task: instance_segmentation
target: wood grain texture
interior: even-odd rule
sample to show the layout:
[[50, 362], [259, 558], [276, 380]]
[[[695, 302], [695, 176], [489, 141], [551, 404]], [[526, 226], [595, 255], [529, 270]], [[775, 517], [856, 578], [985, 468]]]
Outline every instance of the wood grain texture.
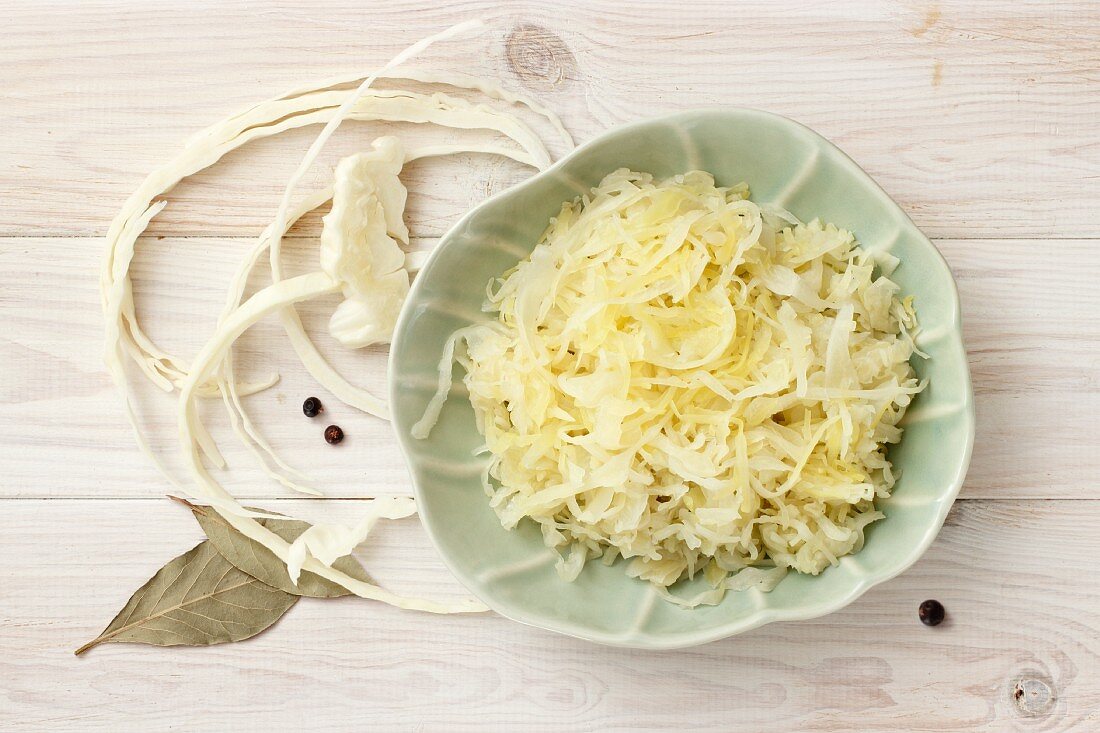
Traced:
[[[1093, 558], [1100, 550], [1100, 442], [1093, 427], [1100, 401], [1100, 5], [1092, 0], [957, 0], [728, 2], [494, 1], [141, 2], [134, 0], [28, 3], [0, 0], [0, 502], [0, 729], [5, 731], [290, 730], [554, 731], [733, 730], [758, 731], [1100, 731], [1100, 576]], [[978, 435], [968, 482], [939, 540], [914, 568], [840, 612], [815, 621], [775, 625], [697, 649], [662, 653], [612, 650], [540, 632], [494, 616], [437, 618], [352, 599], [300, 602], [275, 630], [237, 646], [167, 650], [118, 645], [71, 657], [157, 568], [201, 537], [189, 513], [159, 498], [168, 485], [138, 452], [103, 366], [97, 281], [105, 229], [126, 196], [190, 134], [247, 105], [313, 80], [376, 67], [409, 42], [475, 15], [493, 26], [481, 39], [433, 47], [421, 65], [495, 77], [550, 104], [581, 142], [619, 122], [700, 106], [734, 104], [770, 109], [806, 123], [842, 147], [893, 195], [943, 252], [958, 279], [978, 413]], [[283, 185], [316, 131], [304, 130], [251, 145], [174, 190], [135, 262], [136, 296], [153, 337], [180, 354], [192, 354], [204, 339], [240, 253], [273, 215]], [[349, 435], [337, 450], [322, 442], [323, 424], [303, 418], [299, 403], [318, 388], [295, 361], [275, 323], [263, 322], [239, 342], [242, 367], [284, 376], [279, 386], [247, 402], [265, 435], [332, 497], [409, 492], [407, 475], [387, 425], [329, 402], [327, 416]], [[474, 155], [414, 164], [403, 175], [411, 193], [407, 219], [422, 250], [471, 205], [528, 175], [520, 166]], [[410, 521], [385, 526], [359, 556], [381, 582], [411, 594], [459, 595], [418, 525]], [[241, 496], [318, 519], [354, 519], [359, 502], [286, 500], [229, 434], [216, 404], [207, 413], [231, 464], [223, 479]], [[176, 455], [172, 398], [140, 384], [142, 429], [171, 465]], [[344, 352], [320, 335], [323, 351], [356, 382], [382, 392], [385, 351]], [[363, 124], [340, 131], [307, 183], [317, 186], [340, 154], [363, 147], [381, 128]], [[291, 271], [313, 269], [318, 218], [311, 216], [288, 244]], [[929, 596], [945, 602], [950, 620], [935, 630], [917, 624], [915, 606]], [[302, 308], [308, 328], [322, 335], [331, 301]], [[402, 137], [431, 132], [403, 125]]]
[[[4, 502], [6, 532], [0, 538], [2, 556], [25, 558], [0, 567], [6, 601], [0, 605], [0, 704], [7, 731], [142, 731], [154, 728], [260, 731], [423, 730], [634, 731], [684, 728], [708, 731], [753, 730], [1090, 731], [1100, 724], [1100, 620], [1096, 614], [1100, 571], [1092, 559], [1100, 550], [1100, 502], [967, 501], [958, 503], [937, 543], [911, 571], [873, 590], [841, 612], [813, 621], [779, 624], [691, 650], [658, 653], [604, 648], [519, 625], [491, 615], [440, 617], [404, 612], [359, 599], [303, 600], [270, 632], [235, 646], [168, 650], [121, 645], [103, 646], [76, 660], [71, 649], [94, 634], [161, 563], [200, 537], [189, 513], [164, 501], [10, 501]], [[385, 526], [361, 558], [373, 575], [409, 593], [458, 593], [414, 521]], [[1034, 680], [1051, 688], [1055, 700], [1043, 713], [1025, 716], [1012, 695], [1019, 680]], [[917, 622], [916, 606], [930, 596], [944, 602], [949, 620], [932, 630]], [[331, 502], [330, 511], [354, 517], [355, 502]], [[140, 533], [132, 531], [138, 515], [146, 521]], [[36, 547], [32, 564], [23, 547]]]
[[[1097, 64], [1100, 6], [1091, 0], [946, 0], [838, 3], [693, 3], [690, 13], [677, 4], [590, 2], [415, 2], [228, 3], [203, 0], [168, 5], [119, 2], [6, 4], [3, 21], [10, 40], [0, 46], [7, 104], [1, 105], [0, 192], [6, 211], [0, 234], [97, 234], [144, 175], [167, 158], [187, 135], [246, 105], [308, 82], [376, 64], [431, 31], [476, 15], [493, 22], [493, 31], [474, 41], [437, 46], [422, 63], [486, 74], [535, 93], [559, 111], [581, 140], [617, 123], [689, 107], [735, 104], [766, 108], [802, 121], [836, 142], [886, 188], [930, 235], [938, 236], [1100, 236], [1094, 204], [1100, 194], [1100, 69]], [[182, 187], [155, 229], [162, 234], [255, 234], [270, 217], [283, 183], [313, 134], [304, 130], [279, 141], [262, 142]], [[437, 235], [484, 190], [522, 173], [509, 165], [465, 163], [417, 166], [407, 178], [433, 205], [411, 212], [419, 235]], [[346, 136], [361, 147], [369, 134], [360, 128]]]

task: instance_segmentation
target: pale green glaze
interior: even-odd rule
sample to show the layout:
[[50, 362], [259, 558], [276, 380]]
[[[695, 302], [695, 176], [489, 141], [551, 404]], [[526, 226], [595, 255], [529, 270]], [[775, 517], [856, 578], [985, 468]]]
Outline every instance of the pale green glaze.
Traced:
[[[897, 575], [918, 559], [933, 540], [959, 490], [969, 461], [974, 431], [973, 399], [962, 338], [958, 297], [948, 266], [927, 238], [865, 172], [823, 137], [785, 118], [755, 110], [732, 108], [690, 112], [617, 128], [578, 149], [549, 170], [489, 200], [466, 215], [445, 236], [415, 281], [397, 327], [390, 358], [390, 391], [395, 429], [410, 468], [423, 522], [447, 565], [468, 589], [499, 613], [524, 623], [607, 644], [651, 648], [684, 647], [722, 638], [774, 621], [813, 618], [846, 606], [875, 584]], [[509, 533], [501, 527], [479, 482], [480, 461], [470, 454], [480, 441], [464, 388], [454, 389], [429, 439], [413, 440], [409, 429], [419, 419], [434, 388], [443, 342], [456, 328], [486, 316], [480, 312], [486, 284], [528, 253], [562, 202], [597, 184], [605, 175], [620, 166], [665, 176], [696, 168], [711, 172], [720, 186], [746, 181], [756, 202], [774, 202], [806, 220], [817, 217], [853, 231], [867, 250], [888, 250], [902, 260], [893, 277], [915, 300], [924, 335], [918, 342], [933, 359], [914, 358], [915, 370], [931, 384], [910, 409], [903, 441], [889, 453], [901, 475], [892, 497], [880, 504], [887, 518], [869, 527], [865, 549], [815, 577], [791, 574], [772, 592], [729, 593], [719, 606], [684, 610], [657, 599], [648, 584], [626, 577], [621, 563], [608, 567], [591, 561], [575, 583], [561, 582], [533, 522]]]

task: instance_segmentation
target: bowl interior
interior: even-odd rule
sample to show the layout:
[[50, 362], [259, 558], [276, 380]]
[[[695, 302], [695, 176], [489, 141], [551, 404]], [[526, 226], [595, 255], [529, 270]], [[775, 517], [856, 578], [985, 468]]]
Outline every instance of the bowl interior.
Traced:
[[[489, 200], [465, 216], [445, 237], [417, 277], [397, 327], [391, 351], [391, 397], [395, 428], [409, 465], [425, 525], [450, 569], [471, 591], [498, 612], [520, 621], [604, 643], [643, 647], [679, 647], [717, 639], [773, 620], [816, 617], [847, 604], [875, 583], [896, 575], [917, 559], [937, 533], [959, 489], [968, 463], [973, 433], [973, 405], [954, 282], [940, 254], [890, 198], [843, 153], [815, 133], [787, 119], [754, 110], [730, 109], [688, 113], [618, 128], [578, 149], [551, 169]], [[931, 382], [909, 411], [904, 440], [889, 452], [900, 477], [892, 497], [880, 504], [887, 518], [869, 527], [865, 549], [815, 577], [790, 574], [771, 592], [728, 593], [721, 605], [685, 610], [662, 601], [646, 583], [626, 577], [621, 562], [609, 567], [591, 561], [573, 584], [560, 581], [537, 527], [528, 521], [512, 532], [503, 529], [489, 505], [478, 477], [485, 461], [471, 453], [482, 442], [456, 365], [452, 392], [429, 439], [412, 439], [409, 429], [421, 416], [437, 382], [444, 340], [457, 328], [488, 317], [480, 311], [486, 284], [528, 254], [560, 205], [595, 185], [608, 173], [622, 166], [666, 176], [697, 168], [711, 172], [720, 186], [748, 182], [753, 201], [779, 204], [805, 220], [817, 217], [853, 231], [864, 248], [891, 252], [902, 261], [892, 277], [914, 300], [924, 333], [917, 341], [932, 359], [913, 358], [917, 373]]]

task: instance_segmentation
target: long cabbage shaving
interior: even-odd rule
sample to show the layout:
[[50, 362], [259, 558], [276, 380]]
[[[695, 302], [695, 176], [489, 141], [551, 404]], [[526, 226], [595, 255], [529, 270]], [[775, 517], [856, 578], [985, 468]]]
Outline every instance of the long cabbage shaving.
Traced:
[[[243, 331], [267, 314], [278, 313], [294, 349], [312, 374], [342, 400], [366, 412], [387, 417], [386, 404], [347, 381], [325, 361], [304, 330], [292, 304], [341, 289], [360, 304], [358, 333], [338, 327], [349, 319], [334, 319], [334, 332], [352, 345], [389, 340], [393, 317], [409, 283], [404, 261], [395, 262], [399, 249], [383, 247], [382, 237], [409, 243], [403, 220], [404, 190], [396, 176], [404, 163], [418, 158], [465, 152], [501, 155], [538, 168], [546, 168], [552, 159], [539, 135], [515, 114], [444, 94], [370, 88], [376, 79], [402, 79], [480, 92], [491, 99], [528, 108], [551, 125], [567, 149], [574, 144], [558, 118], [547, 109], [490, 81], [458, 74], [391, 70], [396, 65], [433, 43], [481, 25], [467, 22], [415, 44], [377, 72], [300, 89], [251, 107], [192, 136], [176, 159], [151, 174], [127, 201], [108, 232], [108, 251], [101, 279], [102, 301], [107, 323], [107, 364], [123, 394], [126, 413], [141, 447], [176, 486], [180, 486], [146, 444], [136, 426], [123, 360], [130, 357], [153, 383], [168, 391], [179, 389], [179, 430], [184, 456], [197, 483], [193, 494], [223, 515], [238, 531], [268, 547], [297, 575], [303, 568], [344, 586], [356, 594], [402, 607], [443, 613], [485, 610], [483, 605], [471, 599], [445, 604], [398, 596], [372, 584], [359, 581], [329, 567], [331, 562], [359, 545], [379, 518], [398, 518], [416, 512], [411, 498], [377, 498], [357, 526], [317, 525], [293, 547], [253, 520], [266, 514], [242, 507], [205, 469], [203, 454], [218, 467], [225, 463], [199, 417], [195, 398], [221, 396], [234, 430], [271, 476], [295, 490], [311, 490], [286, 476], [297, 473], [278, 458], [248, 418], [240, 397], [271, 387], [277, 375], [255, 383], [237, 381], [232, 361], [232, 344]], [[139, 326], [129, 272], [139, 237], [166, 202], [154, 200], [184, 179], [252, 140], [310, 124], [326, 125], [287, 187], [275, 221], [262, 234], [235, 274], [214, 334], [193, 361], [182, 360], [156, 345]], [[463, 141], [421, 146], [405, 151], [393, 138], [379, 140], [373, 152], [353, 157], [334, 189], [317, 192], [296, 205], [289, 203], [295, 187], [337, 125], [346, 119], [411, 122], [498, 133], [515, 145]], [[281, 239], [296, 219], [334, 198], [333, 229], [340, 230], [354, 203], [370, 203], [371, 214], [322, 246], [322, 271], [283, 281], [279, 256]], [[265, 251], [269, 253], [274, 283], [242, 302], [248, 279]], [[356, 169], [372, 157], [379, 165]], [[355, 82], [356, 89], [337, 88]]]
[[[306, 125], [328, 122], [335, 108], [350, 92], [328, 88], [349, 80], [336, 80], [308, 90], [299, 90], [257, 105], [192, 137], [184, 151], [168, 164], [151, 174], [132, 196], [112, 223], [108, 236], [108, 253], [101, 282], [106, 325], [106, 359], [111, 375], [124, 396], [124, 407], [140, 447], [172, 482], [176, 483], [147, 445], [132, 410], [122, 359], [128, 354], [154, 383], [166, 390], [177, 388], [189, 369], [185, 360], [168, 354], [149, 339], [139, 325], [134, 307], [129, 269], [140, 234], [166, 203], [152, 200], [173, 188], [179, 181], [217, 162], [221, 157], [252, 140]], [[398, 100], [370, 96], [381, 91], [368, 89], [347, 118], [355, 120], [425, 121], [446, 127], [500, 131], [509, 128], [498, 119], [512, 115], [437, 93], [429, 96], [407, 92]], [[341, 400], [365, 412], [383, 417], [388, 414], [384, 403], [346, 380], [328, 364], [305, 333], [295, 311], [282, 311], [291, 345], [315, 378]], [[547, 119], [560, 133], [563, 145], [571, 148], [573, 143], [556, 116], [526, 98], [502, 91], [498, 85], [464, 76], [410, 71], [379, 75], [386, 78], [409, 79], [483, 91], [493, 98], [524, 105]], [[409, 152], [407, 160], [464, 152], [485, 153], [509, 157], [528, 165], [540, 165], [549, 156], [541, 142], [535, 145], [525, 138], [520, 149], [474, 142], [429, 146]], [[230, 308], [239, 304], [257, 256], [269, 246], [275, 230], [274, 222], [265, 232], [231, 289]], [[239, 411], [239, 397], [271, 387], [277, 376], [258, 383], [228, 383], [236, 394], [230, 403]], [[282, 462], [259, 439], [242, 412], [240, 420], [242, 441], [259, 443], [277, 464]], [[312, 195], [285, 224], [286, 228], [301, 215], [327, 202], [332, 194]], [[221, 378], [218, 384], [201, 385], [199, 395], [215, 396], [228, 382]], [[288, 486], [288, 481], [277, 473], [271, 474]]]
[[[230, 345], [250, 326], [266, 315], [340, 288], [361, 298], [370, 294], [376, 272], [399, 268], [404, 259], [389, 234], [408, 237], [402, 219], [406, 191], [396, 178], [404, 159], [400, 145], [391, 137], [377, 141], [374, 152], [356, 160], [365, 184], [358, 188], [342, 187], [378, 226], [374, 227], [359, 226], [353, 237], [330, 237], [321, 249], [322, 271], [281, 281], [278, 270], [279, 243], [286, 224], [292, 191], [327, 139], [376, 77], [372, 75], [340, 108], [310, 148], [289, 184], [277, 215], [268, 249], [271, 256], [273, 284], [257, 293], [219, 322], [216, 332], [199, 353], [180, 390], [178, 424], [184, 456], [190, 466], [200, 495], [216, 497], [224, 504], [214, 509], [236, 528], [266, 546], [288, 565], [295, 577], [303, 567], [339, 583], [355, 593], [403, 607], [444, 613], [486, 610], [483, 604], [470, 598], [449, 605], [400, 597], [370, 583], [365, 583], [331, 567], [331, 562], [343, 554], [305, 553], [301, 543], [295, 551], [252, 518], [236, 513], [235, 500], [207, 473], [199, 450], [205, 431], [195, 409], [195, 390], [218, 370]], [[411, 46], [383, 68], [389, 68], [436, 41], [468, 29], [476, 24], [461, 24]], [[363, 523], [342, 533], [345, 540], [361, 541], [366, 535]], [[377, 499], [376, 507], [393, 500]], [[398, 275], [407, 278], [403, 270]]]
[[[126, 350], [152, 381], [168, 390], [177, 385], [187, 370], [187, 362], [162, 350], [143, 332], [134, 315], [129, 269], [138, 238], [164, 204], [153, 202], [183, 179], [213, 165], [225, 155], [251, 141], [306, 125], [331, 122], [336, 109], [353, 92], [323, 89], [316, 94], [268, 100], [193, 137], [186, 148], [175, 159], [150, 175], [127, 201], [107, 232], [108, 252], [101, 279], [104, 309], [110, 323], [118, 323], [119, 336], [108, 333], [108, 350], [118, 349], [119, 358]], [[428, 122], [447, 127], [488, 130], [505, 133], [517, 127], [528, 130], [521, 122], [505, 125], [500, 121], [514, 116], [437, 93], [430, 96], [408, 92], [399, 100], [375, 96], [366, 89], [346, 119]], [[517, 151], [508, 148], [457, 144], [442, 152], [487, 152], [506, 155], [534, 167], [544, 167], [550, 161], [545, 148], [533, 133], [511, 138], [526, 146]], [[572, 147], [572, 139], [563, 138], [564, 145]], [[556, 117], [550, 117], [556, 128], [561, 125]], [[273, 226], [268, 236], [277, 236]], [[134, 344], [132, 351], [122, 344]]]
[[[693, 171], [661, 181], [623, 169], [609, 175], [586, 195], [563, 206], [529, 256], [489, 286], [485, 307], [496, 319], [464, 328], [448, 339], [440, 365], [439, 387], [412, 434], [424, 438], [437, 419], [450, 382], [452, 354], [462, 365], [477, 425], [491, 458], [487, 484], [491, 504], [506, 529], [528, 519], [540, 524], [546, 544], [559, 553], [558, 571], [565, 580], [576, 578], [588, 558], [627, 559], [627, 573], [652, 583], [666, 600], [687, 607], [720, 602], [727, 590], [772, 589], [789, 570], [814, 575], [862, 547], [865, 526], [883, 516], [874, 502], [889, 495], [895, 481], [885, 449], [901, 437], [899, 422], [913, 395], [923, 388], [910, 365], [915, 314], [850, 233], [816, 220], [804, 224], [782, 209], [762, 210], [748, 199], [748, 186], [718, 187], [706, 172]], [[684, 597], [668, 588], [701, 572], [710, 588]]]
[[[197, 386], [210, 377], [230, 343], [246, 329], [263, 317], [289, 304], [334, 291], [339, 285], [327, 273], [319, 272], [300, 276], [274, 284], [254, 295], [220, 324], [215, 334], [199, 353], [193, 367], [181, 389], [178, 426], [185, 459], [192, 470], [198, 495], [206, 499], [238, 531], [262, 544], [297, 572], [306, 569], [343, 586], [355, 594], [403, 608], [440, 613], [474, 612], [486, 610], [484, 605], [473, 599], [464, 599], [450, 604], [400, 596], [373, 584], [355, 579], [331, 567], [330, 562], [355, 546], [333, 557], [318, 549], [323, 560], [312, 554], [291, 551], [291, 545], [254, 520], [255, 513], [243, 508], [203, 467], [194, 427], [202, 424], [196, 412], [195, 391]], [[364, 538], [372, 523], [364, 529], [362, 525], [344, 534], [344, 538]], [[392, 504], [396, 499], [385, 497], [374, 500], [380, 509]], [[378, 516], [389, 516], [393, 513], [376, 511]]]
[[[439, 93], [429, 95], [398, 90], [349, 90], [332, 88], [364, 78], [360, 76], [330, 80], [314, 87], [302, 88], [255, 105], [192, 136], [178, 156], [151, 174], [129, 198], [112, 223], [107, 236], [108, 249], [101, 277], [102, 302], [107, 320], [107, 360], [121, 389], [126, 378], [112, 364], [129, 355], [155, 384], [167, 390], [177, 387], [187, 371], [187, 362], [161, 349], [141, 330], [134, 309], [128, 271], [139, 236], [165, 203], [153, 202], [183, 179], [213, 165], [226, 154], [252, 141], [306, 125], [329, 123], [346, 99], [363, 92], [345, 118], [355, 120], [412, 121], [465, 129], [498, 131], [521, 145], [520, 150], [475, 144], [455, 145], [443, 152], [487, 152], [504, 155], [537, 167], [545, 167], [550, 160], [544, 144], [530, 128], [512, 114]], [[377, 73], [378, 78], [411, 80], [480, 91], [491, 98], [525, 106], [546, 119], [560, 136], [563, 145], [570, 149], [574, 143], [555, 114], [525, 97], [507, 92], [495, 83], [464, 75], [413, 71]], [[212, 385], [204, 385], [204, 396], [217, 389]], [[271, 386], [264, 382], [253, 389]]]

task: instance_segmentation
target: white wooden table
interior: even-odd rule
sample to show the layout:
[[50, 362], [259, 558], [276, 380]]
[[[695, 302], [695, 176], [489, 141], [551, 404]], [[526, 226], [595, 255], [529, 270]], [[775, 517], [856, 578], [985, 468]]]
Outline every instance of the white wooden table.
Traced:
[[[137, 3], [133, 2], [30, 3], [5, 0], [0, 7], [0, 698], [0, 729], [7, 731], [560, 730], [867, 730], [1100, 731], [1100, 432], [1100, 5], [1094, 1], [980, 0], [746, 3], [496, 2]], [[840, 145], [894, 196], [948, 258], [960, 285], [978, 412], [978, 435], [970, 476], [939, 540], [915, 567], [836, 614], [809, 622], [778, 624], [694, 650], [654, 653], [608, 649], [530, 629], [494, 616], [442, 617], [405, 612], [358, 599], [302, 602], [277, 626], [248, 643], [198, 649], [105, 645], [77, 660], [71, 650], [100, 631], [142, 581], [202, 536], [188, 514], [162, 498], [169, 487], [137, 450], [103, 365], [97, 279], [105, 227], [127, 194], [189, 134], [249, 103], [316, 79], [373, 67], [416, 39], [472, 15], [490, 18], [497, 30], [477, 41], [438, 46], [424, 63], [494, 76], [551, 104], [581, 141], [622, 121], [703, 105], [740, 104], [768, 109], [800, 119]], [[144, 241], [136, 264], [137, 298], [153, 334], [181, 352], [195, 349], [209, 331], [232, 265], [274, 212], [282, 186], [316, 128], [255, 144], [178, 189]], [[249, 403], [266, 436], [338, 500], [307, 503], [273, 487], [221, 427], [234, 491], [275, 509], [352, 517], [362, 497], [410, 489], [387, 424], [329, 404], [349, 440], [332, 450], [299, 411], [302, 398], [318, 390], [295, 362], [276, 325], [265, 323], [246, 335], [242, 361], [282, 372], [281, 385]], [[498, 160], [469, 157], [411, 167], [409, 224], [426, 247], [468, 206], [528, 174]], [[408, 593], [459, 595], [415, 520], [384, 528], [360, 556], [378, 578]], [[174, 456], [172, 399], [143, 391], [142, 421], [158, 450]], [[367, 386], [381, 388], [384, 352], [348, 354], [328, 348], [337, 365]], [[918, 624], [915, 607], [929, 596], [945, 602], [950, 621], [932, 630]], [[305, 268], [314, 256], [316, 219], [296, 230], [290, 253]], [[350, 126], [324, 159], [364, 146], [379, 128]], [[322, 325], [331, 302], [306, 309], [307, 325]]]

